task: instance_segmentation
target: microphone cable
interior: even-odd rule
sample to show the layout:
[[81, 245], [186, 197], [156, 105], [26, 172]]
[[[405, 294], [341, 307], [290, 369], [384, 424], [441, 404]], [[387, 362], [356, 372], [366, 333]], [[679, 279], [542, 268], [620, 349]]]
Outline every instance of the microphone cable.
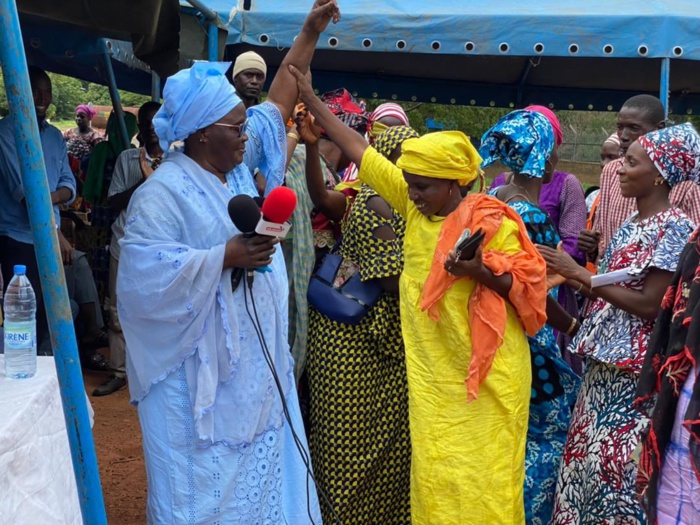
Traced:
[[[311, 515], [310, 504], [309, 477], [313, 481], [317, 491], [330, 510], [334, 520], [339, 525], [343, 525], [342, 521], [336, 512], [330, 499], [317, 480], [312, 472], [309, 457], [293, 425], [281, 383], [273, 362], [272, 357], [266, 342], [258, 315], [253, 292], [253, 279], [254, 275], [246, 275], [246, 282], [247, 286], [243, 287], [244, 302], [247, 314], [252, 323], [264, 354], [263, 355], [273, 377], [277, 389], [280, 395], [283, 411], [286, 420], [289, 425], [294, 442], [306, 469], [306, 489], [307, 511], [311, 524], [316, 525]], [[252, 305], [253, 312], [252, 315], [248, 303], [248, 291], [250, 294], [250, 302]]]

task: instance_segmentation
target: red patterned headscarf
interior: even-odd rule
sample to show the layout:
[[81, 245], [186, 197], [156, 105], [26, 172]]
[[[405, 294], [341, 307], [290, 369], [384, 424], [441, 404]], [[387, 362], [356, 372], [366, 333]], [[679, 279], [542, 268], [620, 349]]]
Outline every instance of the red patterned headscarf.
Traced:
[[367, 116], [365, 110], [359, 105], [351, 94], [344, 88], [325, 93], [321, 97], [321, 99], [331, 111], [336, 116], [347, 125], [358, 132], [363, 133], [367, 124]]

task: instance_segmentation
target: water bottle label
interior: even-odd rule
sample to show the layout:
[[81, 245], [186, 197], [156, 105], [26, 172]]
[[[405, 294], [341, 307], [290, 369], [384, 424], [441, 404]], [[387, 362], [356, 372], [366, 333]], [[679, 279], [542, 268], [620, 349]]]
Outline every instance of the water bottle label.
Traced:
[[18, 349], [30, 347], [34, 345], [32, 330], [28, 329], [10, 330], [9, 331], [6, 326], [6, 330], [4, 334], [4, 340], [5, 348], [14, 349]]

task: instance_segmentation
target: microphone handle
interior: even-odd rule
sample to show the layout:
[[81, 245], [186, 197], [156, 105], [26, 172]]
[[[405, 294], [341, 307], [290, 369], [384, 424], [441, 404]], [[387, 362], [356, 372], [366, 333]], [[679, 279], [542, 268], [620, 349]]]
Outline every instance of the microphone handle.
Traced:
[[[244, 268], [239, 268], [237, 267], [233, 269], [231, 277], [232, 292], [235, 292], [241, 281], [246, 271]], [[258, 234], [254, 231], [250, 232], [242, 233], [244, 238], [251, 238]]]

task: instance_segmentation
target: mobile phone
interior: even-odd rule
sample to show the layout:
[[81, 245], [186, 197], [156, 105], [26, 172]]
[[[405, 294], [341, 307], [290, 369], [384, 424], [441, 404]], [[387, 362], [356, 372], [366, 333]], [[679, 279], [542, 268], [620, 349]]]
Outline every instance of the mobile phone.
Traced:
[[457, 248], [457, 258], [461, 260], [469, 260], [474, 257], [477, 249], [482, 243], [486, 235], [480, 227], [479, 229], [467, 238], [463, 240]]

